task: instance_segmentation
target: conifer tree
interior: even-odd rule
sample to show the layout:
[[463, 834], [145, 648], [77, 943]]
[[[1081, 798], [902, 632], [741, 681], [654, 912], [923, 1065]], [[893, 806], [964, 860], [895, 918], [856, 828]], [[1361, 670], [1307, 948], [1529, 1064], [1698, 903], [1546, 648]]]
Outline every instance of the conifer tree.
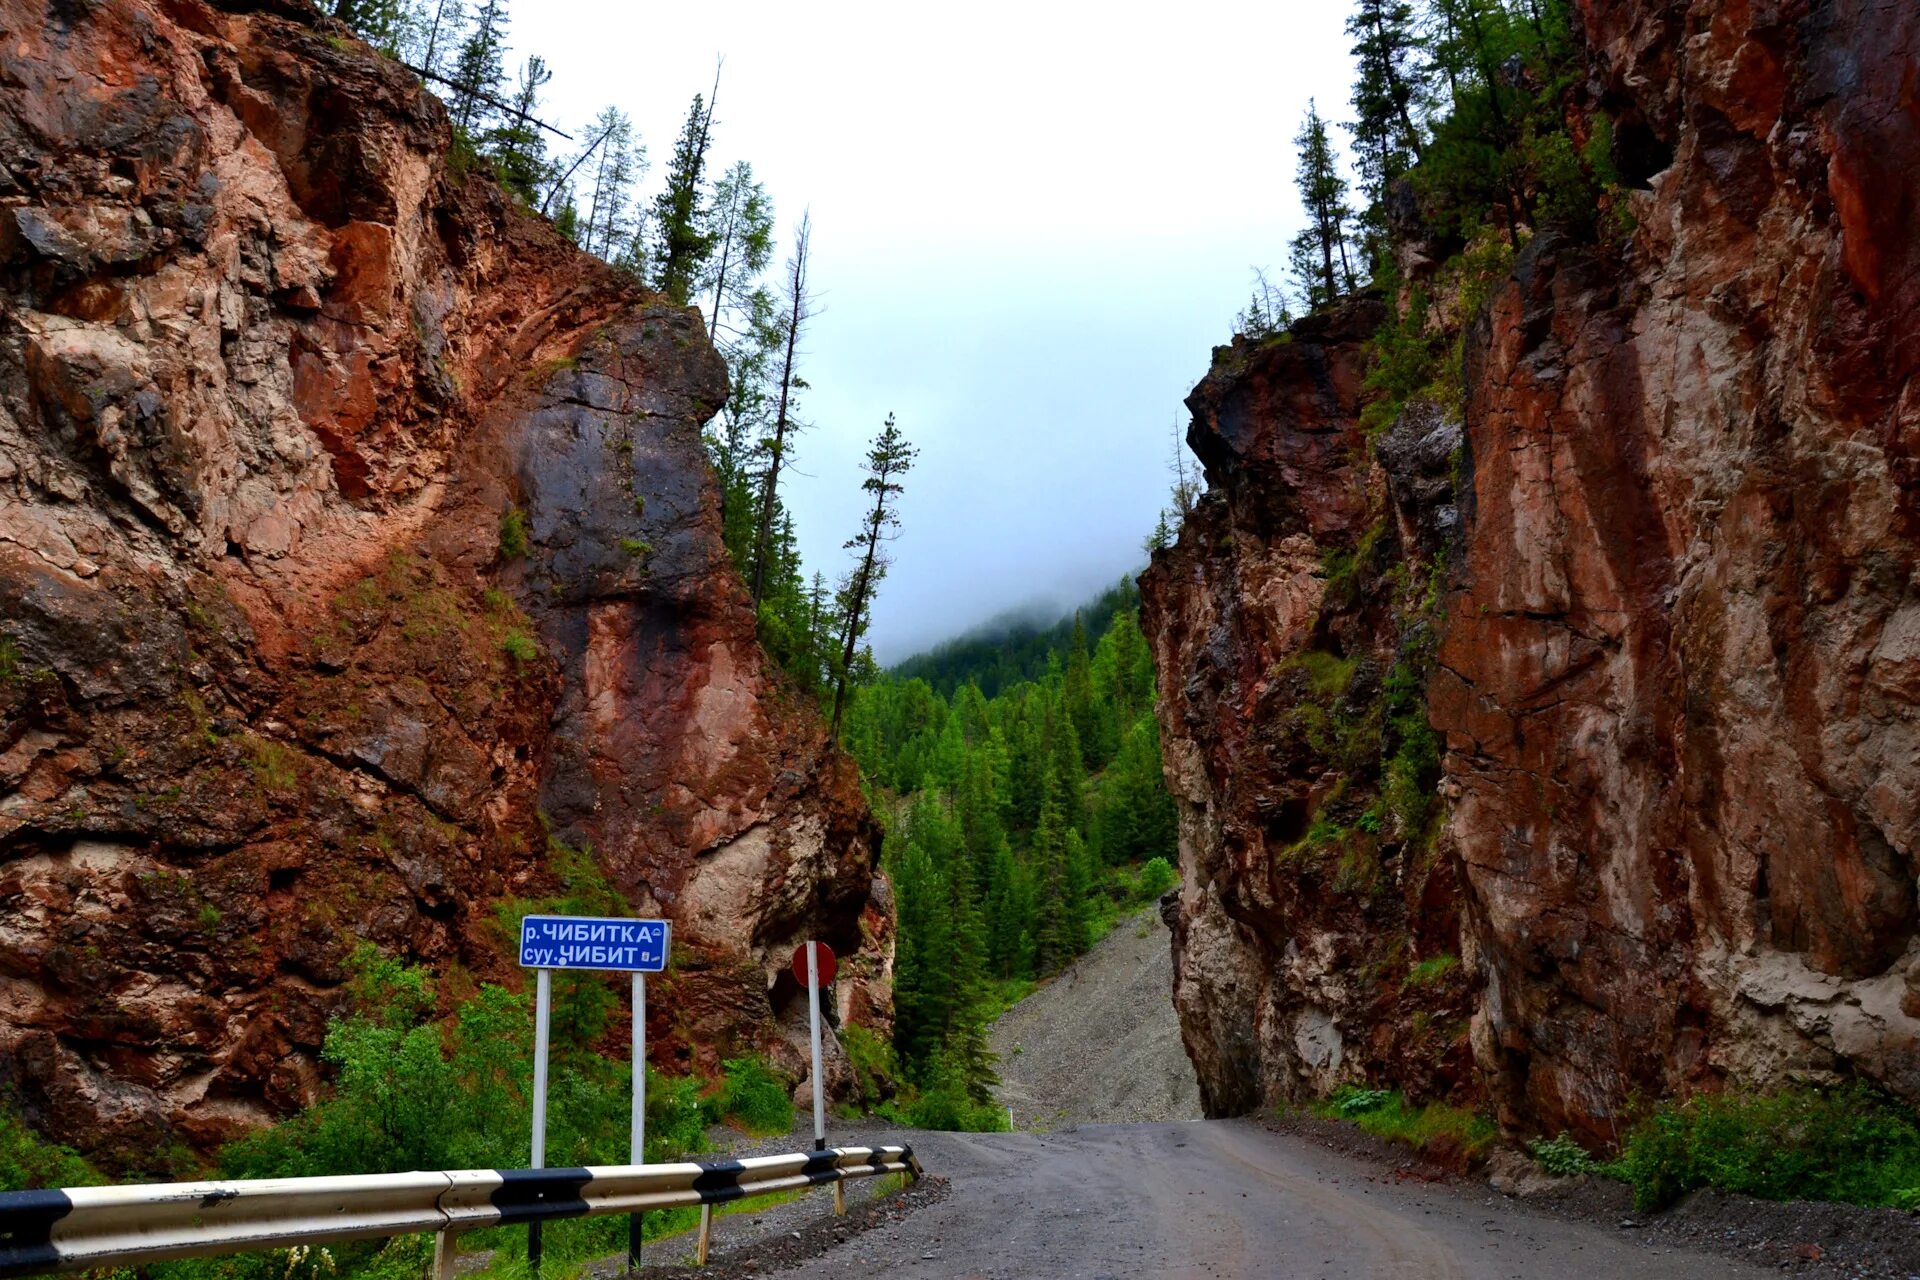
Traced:
[[1094, 701], [1091, 676], [1091, 659], [1084, 620], [1076, 610], [1064, 680], [1063, 692], [1066, 711], [1076, 733], [1084, 767], [1089, 770], [1099, 769], [1104, 763], [1100, 741], [1101, 735]]
[[1422, 71], [1416, 62], [1419, 46], [1413, 7], [1407, 0], [1359, 0], [1346, 25], [1358, 71], [1351, 100], [1357, 117], [1349, 126], [1371, 208], [1376, 209], [1384, 202], [1387, 187], [1417, 163], [1425, 140], [1413, 117]]
[[485, 131], [495, 112], [489, 99], [497, 99], [505, 77], [504, 63], [508, 18], [503, 0], [483, 0], [474, 12], [472, 28], [462, 42], [449, 77], [455, 84], [449, 110], [456, 128], [470, 139]]
[[406, 15], [400, 0], [335, 0], [331, 15], [343, 22], [369, 44], [391, 55], [397, 51], [398, 41], [403, 38]]
[[523, 65], [518, 84], [510, 103], [513, 112], [503, 114], [489, 140], [489, 147], [501, 185], [528, 206], [534, 203], [540, 189], [553, 178], [545, 154], [545, 141], [540, 128], [534, 121], [540, 90], [551, 81], [552, 74], [541, 57], [531, 56]]
[[872, 604], [889, 564], [883, 544], [895, 537], [899, 521], [896, 501], [905, 488], [900, 478], [911, 469], [918, 450], [909, 444], [890, 413], [867, 453], [862, 490], [869, 495], [871, 504], [860, 532], [843, 545], [857, 553], [858, 562], [842, 586], [837, 598], [842, 624], [842, 639], [832, 716], [833, 731], [839, 729], [856, 650], [869, 625]]
[[1339, 166], [1325, 123], [1311, 99], [1308, 115], [1296, 140], [1298, 155], [1295, 181], [1308, 217], [1308, 226], [1290, 243], [1290, 264], [1298, 288], [1309, 311], [1325, 307], [1356, 286], [1347, 250], [1347, 223], [1353, 215], [1346, 202], [1347, 184]]
[[701, 197], [704, 167], [711, 139], [712, 107], [697, 93], [674, 149], [665, 185], [654, 199], [652, 225], [655, 242], [653, 256], [658, 272], [655, 286], [677, 304], [687, 305], [704, 271], [705, 264], [714, 247], [713, 235], [707, 228]]
[[645, 151], [633, 142], [630, 121], [616, 108], [606, 107], [594, 123], [599, 147], [583, 224], [582, 247], [609, 263], [621, 258], [634, 236], [630, 210], [632, 189], [644, 173]]
[[757, 606], [764, 594], [774, 514], [778, 508], [780, 475], [792, 436], [803, 428], [797, 418], [797, 392], [806, 387], [798, 372], [799, 341], [813, 305], [807, 282], [811, 214], [804, 213], [796, 231], [794, 248], [786, 267], [780, 325], [781, 358], [774, 393], [774, 415], [770, 433], [763, 442], [764, 467], [761, 474], [757, 524], [750, 581], [752, 598]]
[[454, 79], [454, 66], [463, 43], [463, 37], [468, 17], [463, 0], [432, 0], [432, 13], [425, 23], [418, 63], [419, 69], [433, 75]]
[[1069, 880], [1066, 859], [1066, 825], [1062, 816], [1057, 775], [1050, 774], [1046, 788], [1048, 794], [1033, 836], [1032, 857], [1035, 870], [1034, 968], [1038, 974], [1048, 975], [1058, 971], [1073, 957], [1072, 936], [1072, 908], [1069, 898]]
[[1092, 885], [1092, 871], [1087, 847], [1078, 829], [1070, 828], [1065, 836], [1062, 853], [1067, 900], [1066, 909], [1066, 940], [1071, 954], [1076, 956], [1085, 952], [1092, 943], [1091, 891]]
[[986, 898], [989, 927], [988, 950], [990, 971], [1000, 978], [1009, 979], [1029, 975], [1032, 971], [1025, 926], [1026, 912], [1019, 870], [1010, 847], [1004, 841], [993, 854]]
[[731, 166], [713, 188], [709, 212], [713, 248], [700, 284], [708, 302], [709, 337], [716, 342], [757, 338], [763, 330], [755, 321], [762, 311], [771, 312], [774, 304], [757, 282], [770, 263], [773, 251], [773, 208], [770, 198], [746, 161], [740, 161]]

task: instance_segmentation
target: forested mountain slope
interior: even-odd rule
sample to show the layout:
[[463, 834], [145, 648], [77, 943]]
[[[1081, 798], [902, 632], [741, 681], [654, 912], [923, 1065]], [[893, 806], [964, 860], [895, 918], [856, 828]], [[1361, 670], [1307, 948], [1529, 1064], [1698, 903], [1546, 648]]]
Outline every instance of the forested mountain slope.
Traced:
[[[1051, 632], [1037, 678], [1006, 686], [990, 699], [974, 681], [979, 675], [1013, 671], [1029, 661], [1030, 635], [1011, 637], [1005, 650], [979, 640], [942, 650], [937, 666], [957, 687], [949, 700], [923, 679], [894, 673], [859, 691], [844, 725], [844, 743], [858, 761], [889, 831], [885, 857], [899, 909], [895, 1050], [909, 1080], [987, 1104], [993, 1079], [984, 1029], [1000, 1006], [1084, 953], [1126, 903], [1152, 900], [1172, 884], [1173, 808], [1162, 781], [1153, 702], [1153, 665], [1135, 617], [1137, 594], [1125, 582]], [[1104, 619], [1103, 630], [1089, 631], [1087, 617]]]

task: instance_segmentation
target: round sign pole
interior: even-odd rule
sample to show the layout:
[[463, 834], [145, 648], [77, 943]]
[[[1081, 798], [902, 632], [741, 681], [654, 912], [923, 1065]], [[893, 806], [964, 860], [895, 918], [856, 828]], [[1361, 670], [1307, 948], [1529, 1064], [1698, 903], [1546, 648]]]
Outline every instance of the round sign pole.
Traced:
[[818, 953], [819, 945], [810, 941], [806, 945], [810, 1019], [815, 1150], [825, 1150], [824, 1111], [824, 1094], [822, 1064], [822, 1044]]
[[[630, 1164], [635, 1165], [644, 1164], [646, 1088], [646, 994], [644, 973], [635, 971], [631, 979], [632, 1023], [632, 1069], [630, 1145]], [[629, 1214], [628, 1271], [638, 1270], [641, 1265], [643, 1213]]]
[[[531, 1167], [538, 1170], [544, 1167], [550, 1019], [551, 1007], [551, 970], [545, 966], [536, 969], [536, 1014], [531, 1151]], [[541, 1222], [535, 1221], [529, 1224], [528, 1261], [531, 1269], [537, 1273], [540, 1269], [542, 1253]]]

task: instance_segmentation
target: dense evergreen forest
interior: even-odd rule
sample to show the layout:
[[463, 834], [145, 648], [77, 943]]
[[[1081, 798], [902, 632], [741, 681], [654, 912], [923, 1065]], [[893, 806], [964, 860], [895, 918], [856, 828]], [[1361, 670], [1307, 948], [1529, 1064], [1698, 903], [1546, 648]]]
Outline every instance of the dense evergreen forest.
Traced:
[[862, 766], [875, 806], [890, 829], [885, 851], [898, 905], [895, 1050], [904, 1079], [952, 1112], [988, 1103], [994, 1078], [985, 1027], [1004, 1005], [1087, 950], [1125, 907], [1151, 901], [1173, 884], [1174, 812], [1161, 775], [1151, 654], [1138, 626], [1138, 593], [1129, 579], [1054, 629], [1010, 636], [1002, 646], [981, 638], [950, 645], [859, 688], [844, 719], [843, 741]]

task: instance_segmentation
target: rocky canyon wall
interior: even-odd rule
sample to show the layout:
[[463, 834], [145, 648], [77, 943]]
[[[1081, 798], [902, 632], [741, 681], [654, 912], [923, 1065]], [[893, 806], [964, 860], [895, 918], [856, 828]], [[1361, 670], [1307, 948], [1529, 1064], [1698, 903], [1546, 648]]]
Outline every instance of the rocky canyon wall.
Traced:
[[1594, 3], [1577, 7], [1591, 70], [1580, 107], [1614, 120], [1635, 228], [1620, 244], [1592, 245], [1538, 228], [1466, 333], [1463, 412], [1417, 403], [1374, 435], [1361, 429], [1370, 334], [1393, 299], [1358, 299], [1274, 342], [1225, 347], [1189, 402], [1210, 492], [1142, 582], [1160, 668], [1166, 766], [1183, 814], [1175, 1002], [1212, 1111], [1239, 1110], [1361, 1076], [1495, 1106], [1508, 1126], [1617, 1138], [1631, 1100], [1697, 1089], [1859, 1076], [1920, 1102], [1920, 380], [1920, 10], [1905, 4]]
[[760, 653], [748, 599], [725, 554], [699, 429], [725, 398], [725, 372], [695, 311], [667, 305], [572, 246], [450, 155], [447, 115], [416, 79], [301, 2], [0, 0], [0, 1088], [37, 1128], [122, 1168], [179, 1145], [202, 1149], [316, 1097], [319, 1047], [360, 943], [433, 966], [449, 999], [478, 980], [520, 982], [507, 944], [513, 902], [584, 892], [675, 921], [675, 966], [649, 1004], [657, 1062], [713, 1070], [719, 1055], [757, 1048], [802, 1069], [806, 1017], [783, 963], [799, 938], [825, 937], [845, 956], [839, 1015], [883, 1028], [890, 1018], [891, 908], [854, 767]]

